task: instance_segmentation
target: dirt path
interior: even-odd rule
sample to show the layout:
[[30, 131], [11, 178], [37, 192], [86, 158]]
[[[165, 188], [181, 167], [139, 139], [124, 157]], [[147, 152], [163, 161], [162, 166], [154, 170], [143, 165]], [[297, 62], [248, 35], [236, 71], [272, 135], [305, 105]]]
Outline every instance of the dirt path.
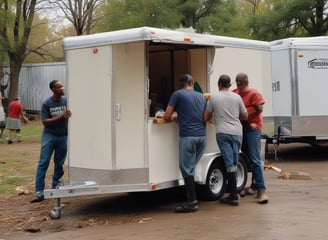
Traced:
[[200, 211], [190, 214], [173, 214], [173, 209], [183, 198], [182, 192], [178, 190], [165, 191], [148, 194], [119, 194], [107, 196], [95, 196], [79, 198], [69, 198], [61, 200], [64, 205], [61, 220], [50, 220], [48, 213], [54, 206], [53, 200], [47, 200], [38, 204], [29, 204], [31, 195], [23, 195], [5, 199], [0, 199], [0, 240], [41, 239], [53, 240], [64, 239], [79, 239], [83, 240], [96, 239], [141, 239], [145, 240], [162, 239], [258, 239], [298, 239], [328, 239], [328, 233], [325, 220], [328, 213], [327, 203], [328, 191], [328, 147], [315, 149], [305, 145], [291, 145], [282, 147], [278, 156], [280, 161], [271, 163], [285, 170], [303, 171], [308, 173], [314, 178], [310, 180], [285, 180], [278, 178], [279, 174], [271, 170], [264, 171], [270, 200], [268, 205], [257, 205], [253, 197], [249, 196], [241, 199], [241, 204], [237, 207], [226, 206], [218, 203], [217, 201], [211, 202], [200, 201]]

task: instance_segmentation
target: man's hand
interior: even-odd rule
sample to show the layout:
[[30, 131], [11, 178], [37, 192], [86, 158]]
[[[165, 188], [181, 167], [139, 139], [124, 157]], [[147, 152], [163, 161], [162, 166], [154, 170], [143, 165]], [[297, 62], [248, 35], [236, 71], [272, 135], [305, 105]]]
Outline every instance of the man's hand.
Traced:
[[72, 114], [70, 110], [65, 110], [63, 114], [63, 117], [65, 118], [69, 118], [73, 115]]

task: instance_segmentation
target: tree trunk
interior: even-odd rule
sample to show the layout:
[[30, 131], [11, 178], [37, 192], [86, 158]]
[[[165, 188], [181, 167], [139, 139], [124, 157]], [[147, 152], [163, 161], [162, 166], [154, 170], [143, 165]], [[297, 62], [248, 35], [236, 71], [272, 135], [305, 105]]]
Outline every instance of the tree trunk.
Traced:
[[10, 85], [8, 99], [9, 97], [9, 102], [13, 101], [16, 98], [14, 97], [18, 97], [19, 83], [19, 74], [22, 66], [22, 62], [24, 61], [20, 61], [16, 59], [15, 61], [10, 61]]

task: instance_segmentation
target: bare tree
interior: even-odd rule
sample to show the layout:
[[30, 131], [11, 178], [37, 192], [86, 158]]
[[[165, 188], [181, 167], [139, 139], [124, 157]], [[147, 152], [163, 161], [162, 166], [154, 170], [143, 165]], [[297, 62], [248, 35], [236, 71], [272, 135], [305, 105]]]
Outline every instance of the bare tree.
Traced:
[[19, 74], [23, 63], [26, 56], [26, 48], [32, 27], [32, 23], [34, 15], [36, 8], [37, 0], [16, 0], [18, 1], [0, 0], [0, 36], [4, 51], [8, 54], [10, 70], [10, 79], [9, 100], [13, 100], [18, 94]]
[[73, 26], [77, 35], [90, 34], [92, 28], [96, 23], [95, 10], [104, 3], [104, 0], [56, 0], [52, 1], [49, 1], [51, 4], [57, 6], [61, 10], [65, 17]]

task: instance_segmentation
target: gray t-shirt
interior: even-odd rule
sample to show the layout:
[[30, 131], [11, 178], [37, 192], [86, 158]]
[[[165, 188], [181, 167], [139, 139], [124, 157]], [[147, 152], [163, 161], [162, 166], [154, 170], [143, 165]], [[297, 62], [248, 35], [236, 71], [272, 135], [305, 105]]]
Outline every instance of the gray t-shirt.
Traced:
[[216, 133], [222, 133], [236, 135], [242, 135], [242, 126], [238, 116], [248, 113], [241, 98], [239, 95], [230, 91], [226, 90], [227, 91], [219, 91], [219, 93], [211, 96], [210, 100], [207, 105], [206, 111], [213, 113], [214, 118], [214, 122], [216, 129]]

